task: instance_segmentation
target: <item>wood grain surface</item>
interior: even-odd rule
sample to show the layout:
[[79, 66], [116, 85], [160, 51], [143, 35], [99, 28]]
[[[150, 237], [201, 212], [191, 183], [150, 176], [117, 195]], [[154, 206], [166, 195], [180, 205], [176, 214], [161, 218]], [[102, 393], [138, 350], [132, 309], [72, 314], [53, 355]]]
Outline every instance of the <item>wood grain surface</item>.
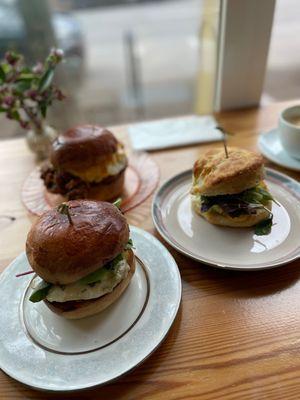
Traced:
[[[300, 398], [300, 265], [299, 261], [277, 269], [255, 272], [222, 271], [193, 261], [181, 255], [167, 246], [177, 261], [182, 276], [183, 296], [179, 313], [167, 338], [157, 351], [142, 365], [131, 373], [114, 383], [98, 389], [65, 395], [41, 393], [26, 387], [0, 372], [0, 399], [148, 399], [164, 400], [168, 399], [235, 400], [295, 400]], [[25, 237], [33, 219], [26, 212], [20, 200], [20, 193], [23, 181], [36, 164], [22, 139], [0, 142], [0, 269], [4, 269], [14, 257], [24, 250]], [[236, 134], [229, 139], [229, 144], [251, 149], [256, 148], [258, 134], [276, 126], [279, 112], [288, 105], [296, 102], [274, 104], [265, 108], [224, 113], [217, 115], [220, 125]], [[181, 171], [191, 167], [195, 159], [212, 144], [208, 144], [151, 153], [161, 170], [161, 182]], [[150, 212], [151, 198], [127, 215], [129, 222], [139, 226], [158, 236], [153, 227]], [[300, 174], [266, 163], [271, 166], [299, 180]], [[121, 138], [126, 140], [126, 126], [112, 129]]]

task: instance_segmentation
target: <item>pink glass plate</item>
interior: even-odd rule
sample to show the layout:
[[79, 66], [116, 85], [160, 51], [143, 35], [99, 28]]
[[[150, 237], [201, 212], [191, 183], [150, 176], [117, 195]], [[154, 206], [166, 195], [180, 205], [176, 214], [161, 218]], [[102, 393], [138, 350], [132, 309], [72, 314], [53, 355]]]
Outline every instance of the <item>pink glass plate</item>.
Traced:
[[[129, 165], [125, 173], [125, 179], [124, 190], [122, 196], [122, 211], [127, 212], [138, 206], [150, 196], [156, 188], [159, 181], [159, 169], [157, 165], [147, 153], [139, 153], [131, 156], [129, 160]], [[22, 189], [21, 196], [23, 203], [30, 213], [37, 215], [41, 215], [45, 211], [58, 205], [66, 199], [63, 196], [51, 193], [46, 190], [43, 181], [40, 177], [40, 167], [36, 167], [30, 174], [25, 181]], [[96, 200], [98, 198], [92, 198]]]

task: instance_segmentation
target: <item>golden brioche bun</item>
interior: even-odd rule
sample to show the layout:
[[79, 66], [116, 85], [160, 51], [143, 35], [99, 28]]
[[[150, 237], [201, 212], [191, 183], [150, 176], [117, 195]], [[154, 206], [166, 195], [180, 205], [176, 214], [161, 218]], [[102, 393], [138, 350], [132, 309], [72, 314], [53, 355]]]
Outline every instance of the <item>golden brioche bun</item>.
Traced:
[[212, 149], [205, 153], [195, 162], [193, 170], [193, 186], [191, 190], [191, 194], [199, 194], [208, 196], [212, 196], [238, 193], [256, 186], [264, 176], [263, 157], [251, 151], [232, 147], [228, 149], [229, 158], [225, 158], [225, 153], [223, 148]]
[[90, 187], [88, 193], [88, 197], [91, 199], [95, 199], [103, 201], [108, 201], [113, 200], [122, 195], [125, 177], [125, 169], [115, 176], [110, 177], [105, 179], [99, 183], [95, 185]]
[[111, 155], [117, 151], [119, 143], [113, 134], [108, 130], [99, 126], [89, 125], [83, 125], [68, 130], [53, 142], [50, 154], [50, 160], [52, 164], [56, 169], [72, 173], [86, 170], [97, 165], [100, 165], [106, 161], [107, 157]]
[[134, 254], [131, 249], [126, 252], [126, 260], [130, 267], [128, 274], [113, 290], [113, 291], [105, 295], [95, 299], [78, 301], [71, 301], [62, 303], [45, 301], [46, 305], [54, 312], [68, 319], [78, 319], [93, 315], [98, 313], [102, 311], [116, 301], [121, 295], [125, 290], [129, 284], [132, 277], [135, 271], [135, 258]]
[[[201, 208], [199, 202], [199, 198], [195, 196], [192, 196], [192, 207], [195, 212], [199, 215], [203, 217], [209, 222], [213, 224], [218, 225], [232, 227], [250, 227], [255, 225], [261, 221], [268, 218], [269, 212], [264, 209], [257, 209], [256, 214], [246, 215], [242, 215], [233, 218], [226, 214], [220, 214], [216, 212], [211, 209], [205, 212], [201, 212]], [[271, 211], [272, 207], [272, 203], [270, 200], [265, 207]]]
[[110, 261], [122, 252], [129, 238], [129, 229], [126, 219], [118, 209], [112, 204], [104, 202], [87, 200], [75, 200], [67, 202], [72, 220], [72, 224], [70, 224], [66, 215], [62, 214], [55, 208], [44, 213], [33, 225], [28, 235], [26, 243], [26, 252], [29, 263], [35, 272], [47, 282], [55, 284], [66, 284], [74, 282], [93, 272]]

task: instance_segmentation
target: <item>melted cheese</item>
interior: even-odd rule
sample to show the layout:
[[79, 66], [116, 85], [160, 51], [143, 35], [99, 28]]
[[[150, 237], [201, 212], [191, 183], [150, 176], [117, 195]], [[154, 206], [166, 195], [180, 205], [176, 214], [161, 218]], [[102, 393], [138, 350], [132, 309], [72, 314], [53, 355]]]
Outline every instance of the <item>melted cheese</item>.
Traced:
[[87, 300], [97, 298], [113, 291], [113, 290], [128, 274], [130, 267], [124, 259], [115, 266], [113, 271], [108, 270], [101, 281], [93, 284], [83, 285], [80, 281], [70, 284], [62, 286], [57, 285], [53, 285], [50, 289], [46, 298], [49, 302], [62, 302], [76, 300]]

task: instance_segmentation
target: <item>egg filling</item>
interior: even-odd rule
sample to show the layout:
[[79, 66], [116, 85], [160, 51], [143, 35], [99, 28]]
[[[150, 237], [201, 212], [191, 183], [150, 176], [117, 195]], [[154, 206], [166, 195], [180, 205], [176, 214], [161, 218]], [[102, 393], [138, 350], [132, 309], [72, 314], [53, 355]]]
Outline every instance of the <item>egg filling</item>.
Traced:
[[106, 157], [101, 164], [95, 165], [89, 168], [84, 171], [71, 170], [67, 171], [87, 182], [92, 182], [99, 183], [105, 178], [119, 174], [127, 165], [127, 158], [122, 145], [120, 144], [118, 148], [117, 152], [114, 153]]
[[113, 290], [122, 280], [126, 278], [131, 268], [124, 257], [119, 261], [112, 268], [108, 269], [104, 267], [94, 273], [89, 275], [87, 278], [92, 277], [98, 274], [97, 279], [89, 279], [83, 278], [76, 282], [64, 285], [52, 285], [37, 277], [33, 281], [31, 286], [34, 290], [34, 293], [42, 293], [39, 300], [30, 298], [31, 301], [38, 301], [45, 299], [51, 302], [62, 302], [78, 300], [88, 300], [100, 297], [113, 291]]

